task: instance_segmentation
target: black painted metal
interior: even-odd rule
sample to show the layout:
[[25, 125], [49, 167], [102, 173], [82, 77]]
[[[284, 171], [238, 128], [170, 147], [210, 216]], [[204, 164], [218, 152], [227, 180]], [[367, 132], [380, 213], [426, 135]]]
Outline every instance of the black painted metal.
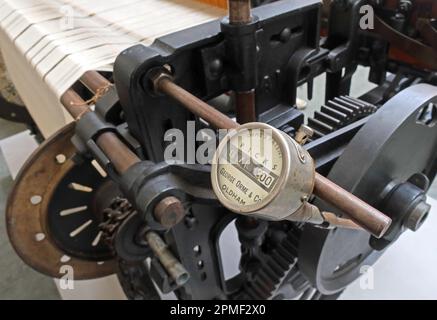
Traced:
[[0, 118], [2, 118], [9, 121], [26, 124], [33, 132], [37, 132], [37, 129], [32, 117], [28, 111], [25, 106], [20, 105], [10, 102], [6, 99], [0, 94]]
[[[332, 13], [330, 32], [326, 40], [320, 42], [320, 1], [290, 1], [279, 1], [253, 10], [254, 22], [247, 27], [248, 32], [239, 38], [226, 22], [215, 21], [159, 38], [149, 47], [140, 45], [127, 49], [116, 59], [114, 75], [116, 87], [127, 123], [126, 136], [131, 137], [141, 158], [153, 161], [140, 163], [121, 178], [124, 193], [140, 212], [131, 223], [120, 228], [119, 242], [135, 242], [134, 246], [119, 246], [121, 258], [128, 260], [130, 254], [136, 264], [151, 252], [141, 252], [141, 245], [135, 237], [138, 230], [145, 226], [158, 230], [191, 275], [189, 283], [176, 291], [178, 297], [184, 299], [266, 298], [276, 294], [282, 298], [294, 297], [310, 286], [298, 269], [295, 258], [307, 276], [319, 290], [311, 297], [323, 299], [323, 294], [338, 294], [347, 283], [356, 276], [356, 265], [338, 281], [330, 283], [321, 281], [319, 269], [333, 271], [332, 267], [345, 268], [345, 263], [360, 263], [366, 253], [360, 253], [361, 247], [373, 253], [369, 244], [369, 236], [355, 231], [327, 231], [305, 227], [303, 243], [296, 228], [301, 226], [291, 225], [293, 241], [283, 238], [284, 232], [276, 230], [291, 224], [268, 224], [267, 229], [256, 235], [264, 242], [257, 247], [243, 244], [242, 274], [226, 281], [223, 275], [218, 242], [221, 232], [236, 217], [218, 204], [209, 185], [209, 166], [171, 166], [163, 164], [164, 134], [168, 129], [179, 129], [186, 133], [188, 120], [197, 120], [197, 129], [205, 127], [195, 116], [172, 100], [154, 92], [149, 77], [154, 68], [166, 65], [171, 71], [177, 84], [205, 101], [233, 90], [241, 90], [256, 86], [256, 111], [259, 120], [279, 128], [292, 136], [304, 121], [302, 113], [294, 108], [298, 86], [307, 82], [311, 94], [313, 77], [328, 72], [326, 99], [332, 99], [349, 92], [352, 77], [359, 63], [372, 66], [371, 80], [382, 85], [362, 98], [367, 102], [381, 104], [404, 88], [422, 79], [421, 75], [412, 77], [409, 70], [385, 82], [386, 60], [381, 54], [385, 54], [386, 44], [358, 31], [359, 8], [366, 1], [360, 0], [335, 1]], [[388, 120], [394, 133], [402, 121], [402, 113], [391, 118], [386, 114], [381, 120], [378, 113], [331, 132], [305, 146], [315, 160], [318, 172], [335, 177], [349, 176], [350, 167], [372, 176], [374, 169], [356, 166], [365, 158], [355, 159], [362, 146], [371, 147], [374, 141], [390, 140], [390, 135], [383, 130]], [[174, 195], [182, 200], [188, 213], [184, 221], [170, 230], [163, 228], [153, 218], [153, 206], [166, 195]], [[319, 257], [326, 245], [334, 246], [327, 235], [340, 234], [341, 245], [348, 246], [354, 238], [358, 244], [344, 250], [353, 257]], [[261, 282], [249, 283], [257, 273], [253, 271], [253, 261], [272, 265], [258, 265], [261, 271], [279, 270], [268, 282], [273, 290], [260, 289]], [[175, 289], [156, 260], [152, 263], [151, 276], [164, 292]], [[371, 203], [379, 190], [369, 185], [362, 175], [354, 177], [352, 173], [349, 178], [362, 185], [363, 198]], [[435, 174], [437, 157], [425, 159], [423, 153], [418, 158], [418, 164], [427, 164], [423, 169], [430, 178]], [[289, 247], [295, 248], [301, 242], [300, 251], [289, 255], [275, 255], [282, 245]], [[395, 176], [410, 164], [400, 161], [392, 168]], [[256, 231], [239, 228], [240, 240]], [[407, 130], [400, 128], [401, 133], [422, 137], [414, 128]], [[378, 158], [386, 150], [382, 147], [368, 153]], [[275, 250], [265, 251], [275, 240], [280, 244]], [[361, 131], [370, 126], [373, 130], [364, 137]], [[388, 155], [404, 154], [397, 148]], [[116, 105], [114, 98], [107, 104]], [[350, 148], [355, 148], [355, 155], [350, 153]], [[361, 137], [358, 144], [355, 136]], [[427, 146], [424, 152], [432, 150]], [[194, 250], [198, 245], [201, 251]]]
[[[93, 242], [96, 238], [99, 232], [99, 224], [104, 220], [103, 211], [109, 204], [112, 199], [121, 193], [110, 180], [104, 180], [90, 163], [86, 161], [73, 167], [63, 178], [55, 190], [51, 201], [48, 207], [48, 221], [49, 233], [59, 246], [63, 250], [70, 256], [80, 258], [92, 260], [98, 262], [112, 257], [113, 253], [110, 249], [103, 241], [99, 241], [97, 245], [93, 245]], [[92, 189], [92, 192], [81, 192], [70, 187], [73, 182]], [[87, 206], [83, 211], [72, 214], [62, 215], [60, 211], [81, 207]], [[82, 231], [73, 237], [71, 233], [89, 220], [93, 222]]]
[[[375, 207], [383, 210], [381, 196], [391, 181], [405, 182], [414, 174], [426, 171], [435, 155], [435, 151], [437, 147], [437, 126], [428, 126], [420, 123], [418, 119], [422, 109], [432, 102], [437, 102], [437, 87], [425, 84], [409, 87], [390, 100], [375, 114], [369, 118], [364, 126], [355, 136], [348, 145], [329, 173], [328, 177], [339, 185]], [[360, 275], [360, 267], [364, 265], [372, 265], [382, 252], [374, 250], [369, 243], [370, 238], [368, 233], [343, 229], [330, 230], [322, 230], [306, 225], [302, 236], [299, 257], [299, 266], [312, 283], [324, 294], [332, 294], [342, 289]], [[324, 210], [343, 214], [334, 208], [316, 199], [315, 204]], [[431, 174], [428, 178], [432, 181], [435, 176]]]
[[[172, 71], [176, 83], [203, 100], [207, 100], [234, 89], [236, 76], [243, 71], [229, 62], [226, 54], [224, 38], [220, 31], [220, 21], [215, 21], [159, 38], [149, 47], [139, 45], [128, 49], [118, 56], [114, 69], [114, 78], [120, 100], [131, 132], [147, 152], [147, 158], [158, 162], [163, 160], [163, 133], [170, 128], [176, 128], [186, 132], [187, 120], [194, 120], [195, 117], [169, 98], [155, 94], [151, 89], [148, 73], [152, 68], [167, 64]], [[301, 82], [323, 71], [314, 63], [311, 68], [299, 60], [298, 69], [294, 64], [294, 54], [304, 49], [309, 53], [304, 58], [320, 57], [324, 55], [319, 52], [319, 28], [318, 21], [320, 6], [319, 0], [297, 1], [280, 1], [254, 9], [253, 14], [258, 19], [255, 25], [257, 50], [256, 55], [257, 64], [256, 111], [260, 114], [282, 103], [291, 108], [295, 102], [296, 81], [289, 83], [290, 76], [296, 78], [289, 69], [301, 76], [297, 79]], [[280, 36], [282, 31], [288, 27], [290, 34], [285, 38]], [[299, 73], [304, 66], [305, 73]]]

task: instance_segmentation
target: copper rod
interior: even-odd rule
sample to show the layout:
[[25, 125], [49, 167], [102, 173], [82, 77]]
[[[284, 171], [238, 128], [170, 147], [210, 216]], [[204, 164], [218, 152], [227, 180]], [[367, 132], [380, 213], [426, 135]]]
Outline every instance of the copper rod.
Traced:
[[385, 234], [391, 223], [391, 219], [387, 216], [352, 194], [318, 173], [316, 173], [314, 190], [314, 194], [323, 200], [341, 210], [360, 226], [371, 233], [378, 238]]
[[239, 124], [234, 121], [227, 116], [217, 110], [198, 98], [193, 95], [176, 84], [167, 77], [162, 77], [157, 83], [157, 90], [168, 95], [180, 103], [184, 106], [190, 111], [203, 119], [209, 123], [216, 128], [229, 129], [238, 128]]
[[[111, 162], [118, 173], [122, 174], [132, 165], [140, 161], [140, 160], [117, 136], [117, 135], [111, 132], [104, 132], [98, 137], [96, 142]], [[74, 119], [77, 120], [87, 112], [92, 112], [84, 100], [73, 90], [69, 89], [62, 95], [61, 100], [62, 103]]]
[[61, 98], [61, 102], [73, 118], [76, 119], [80, 118], [80, 116], [89, 111], [91, 111], [88, 106], [84, 101], [74, 90], [70, 89], [63, 94]]
[[230, 24], [238, 25], [239, 24], [246, 24], [250, 23], [252, 19], [251, 14], [251, 1], [249, 0], [229, 0], [229, 20]]
[[135, 153], [134, 153], [119, 139], [117, 135], [111, 132], [103, 132], [96, 140], [97, 145], [101, 148], [103, 152], [108, 158], [111, 162], [118, 173], [122, 174], [128, 170], [131, 166], [141, 161]]
[[80, 79], [80, 80], [88, 89], [94, 93], [95, 93], [100, 89], [102, 89], [106, 87], [111, 84], [110, 82], [99, 73], [95, 71], [88, 71], [84, 73]]
[[[326, 202], [330, 203], [347, 214], [350, 218], [364, 229], [377, 237], [381, 237], [387, 230], [392, 222], [390, 218], [352, 194], [316, 172], [315, 177], [315, 181], [314, 194]], [[234, 129], [238, 128], [239, 124], [209, 105], [177, 85], [168, 77], [161, 77], [156, 84], [158, 91], [166, 94], [180, 103], [193, 113], [207, 121], [214, 127], [220, 129]]]
[[255, 90], [252, 90], [244, 92], [235, 92], [236, 117], [238, 123], [242, 124], [256, 121], [255, 102]]

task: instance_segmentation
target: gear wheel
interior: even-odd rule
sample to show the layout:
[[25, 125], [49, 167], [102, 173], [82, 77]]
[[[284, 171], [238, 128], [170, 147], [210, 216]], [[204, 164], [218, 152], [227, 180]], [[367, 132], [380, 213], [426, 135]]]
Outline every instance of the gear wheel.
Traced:
[[308, 126], [313, 129], [314, 133], [312, 140], [320, 138], [360, 119], [377, 111], [377, 107], [359, 99], [346, 96], [341, 96], [329, 101], [325, 105], [321, 107], [320, 111], [316, 111], [313, 118], [308, 118]]
[[[259, 263], [259, 268], [250, 276], [250, 280], [244, 284], [242, 292], [238, 295], [237, 299], [263, 300], [270, 299], [282, 299], [285, 297], [296, 296], [307, 288], [309, 284], [299, 271], [297, 267], [297, 255], [299, 239], [301, 230], [293, 225], [286, 233], [279, 231], [278, 235], [282, 238], [269, 252], [261, 257]], [[289, 287], [284, 291], [283, 285]]]

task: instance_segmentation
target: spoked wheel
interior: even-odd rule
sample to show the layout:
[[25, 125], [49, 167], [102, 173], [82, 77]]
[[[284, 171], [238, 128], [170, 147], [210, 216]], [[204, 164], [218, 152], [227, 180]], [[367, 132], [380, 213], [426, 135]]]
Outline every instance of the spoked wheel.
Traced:
[[[435, 151], [437, 147], [437, 87], [425, 84], [420, 84], [404, 90], [381, 107], [355, 136], [329, 173], [329, 179], [380, 210], [388, 186], [394, 183], [405, 182], [414, 175], [421, 174], [433, 181], [436, 171], [437, 159]], [[329, 295], [340, 291], [361, 275], [361, 266], [372, 265], [383, 253], [374, 249], [370, 242], [370, 236], [367, 232], [343, 229], [323, 230], [306, 225], [303, 232], [299, 252], [299, 268], [321, 293]], [[341, 216], [343, 213], [321, 201], [316, 200], [316, 205], [324, 210], [334, 212]]]
[[76, 280], [102, 277], [116, 272], [116, 264], [112, 251], [101, 239], [102, 235], [98, 227], [104, 218], [102, 211], [118, 193], [118, 189], [106, 177], [106, 173], [93, 161], [76, 164], [72, 159], [75, 149], [70, 140], [74, 132], [74, 123], [63, 128], [42, 144], [31, 156], [20, 171], [9, 197], [6, 210], [7, 230], [12, 244], [19, 256], [34, 269], [51, 277], [61, 277], [60, 269], [64, 265], [72, 266]]

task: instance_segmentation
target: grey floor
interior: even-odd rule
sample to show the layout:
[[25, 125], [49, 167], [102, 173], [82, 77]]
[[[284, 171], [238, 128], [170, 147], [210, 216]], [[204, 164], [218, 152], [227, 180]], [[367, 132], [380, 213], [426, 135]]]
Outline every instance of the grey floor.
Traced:
[[[52, 279], [36, 272], [23, 263], [15, 253], [9, 242], [6, 232], [5, 225], [5, 206], [8, 194], [13, 182], [11, 178], [2, 153], [0, 151], [0, 299], [59, 299], [59, 294]], [[27, 129], [23, 126], [15, 123], [5, 121], [0, 119], [0, 140], [7, 137]]]
[[[25, 265], [17, 256], [9, 243], [6, 233], [4, 220], [5, 205], [8, 193], [12, 185], [12, 181], [5, 163], [3, 156], [0, 151], [0, 299], [59, 299], [59, 295], [54, 284], [53, 280], [34, 271]], [[308, 115], [312, 115], [315, 109], [320, 107], [323, 102], [323, 87], [324, 78], [320, 77], [316, 79], [315, 88], [319, 88], [315, 93], [314, 99], [309, 103], [305, 113]], [[26, 129], [21, 125], [9, 122], [0, 119], [0, 139], [4, 138]], [[362, 69], [353, 83], [352, 95], [357, 96], [368, 90], [368, 84], [364, 81], [367, 77], [366, 70]], [[437, 199], [437, 183], [434, 184], [430, 191], [429, 195]], [[299, 97], [306, 98], [305, 88], [299, 88]]]

